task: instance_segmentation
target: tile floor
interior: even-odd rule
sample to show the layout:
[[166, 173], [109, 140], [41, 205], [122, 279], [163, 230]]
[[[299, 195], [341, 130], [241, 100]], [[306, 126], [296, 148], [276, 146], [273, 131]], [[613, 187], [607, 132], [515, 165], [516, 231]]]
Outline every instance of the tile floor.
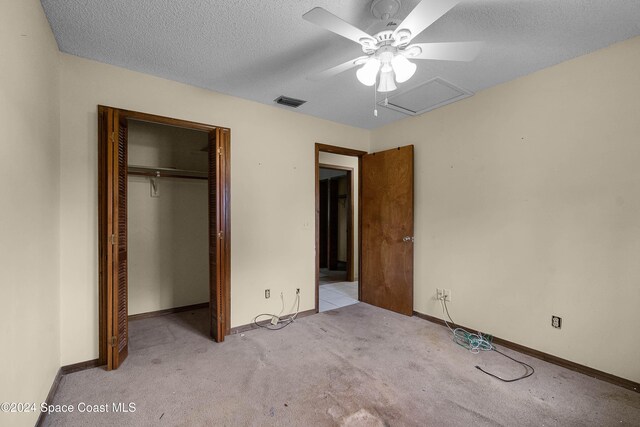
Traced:
[[358, 302], [358, 282], [339, 282], [335, 283], [321, 284], [319, 288], [319, 311], [322, 312], [354, 304]]
[[320, 268], [320, 284], [324, 284], [336, 282], [345, 282], [347, 278], [347, 272], [343, 270], [331, 270], [324, 268]]

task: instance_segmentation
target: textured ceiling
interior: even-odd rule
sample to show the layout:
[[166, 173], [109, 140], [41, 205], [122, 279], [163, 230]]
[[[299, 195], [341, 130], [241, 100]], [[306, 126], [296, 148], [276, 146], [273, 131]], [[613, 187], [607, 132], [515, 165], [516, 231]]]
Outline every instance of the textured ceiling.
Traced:
[[[362, 85], [356, 79], [354, 69], [324, 81], [308, 81], [307, 76], [361, 55], [360, 46], [303, 20], [302, 15], [317, 5], [366, 31], [377, 23], [369, 10], [371, 0], [271, 0], [267, 1], [233, 0], [41, 0], [61, 51], [83, 57], [272, 105], [275, 98], [282, 95], [308, 100], [296, 111], [363, 128], [375, 128], [408, 116], [399, 112], [380, 107], [378, 117], [373, 116], [373, 89]], [[478, 58], [470, 63], [417, 60], [418, 71], [409, 81], [399, 86], [399, 92], [438, 76], [465, 89], [475, 92], [640, 34], [640, 0], [464, 0], [416, 38], [413, 42], [478, 41], [487, 42]], [[401, 9], [396, 18], [403, 19], [419, 1], [403, 0]]]

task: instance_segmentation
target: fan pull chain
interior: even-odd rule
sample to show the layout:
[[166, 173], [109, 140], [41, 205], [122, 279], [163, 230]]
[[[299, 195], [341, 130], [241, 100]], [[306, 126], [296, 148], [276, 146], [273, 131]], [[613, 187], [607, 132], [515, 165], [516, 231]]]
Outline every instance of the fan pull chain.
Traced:
[[377, 88], [376, 90], [377, 84], [377, 79], [376, 77], [376, 81], [373, 86], [374, 92], [374, 116], [377, 117], [378, 117], [377, 103]]

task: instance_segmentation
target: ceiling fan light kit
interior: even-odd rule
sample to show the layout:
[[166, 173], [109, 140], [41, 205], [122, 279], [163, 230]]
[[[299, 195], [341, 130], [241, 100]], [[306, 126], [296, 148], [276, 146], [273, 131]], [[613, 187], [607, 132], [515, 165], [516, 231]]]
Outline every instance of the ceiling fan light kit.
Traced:
[[379, 49], [376, 53], [371, 55], [367, 61], [356, 73], [358, 80], [366, 86], [372, 86], [376, 83], [378, 72], [380, 72], [380, 84], [378, 88], [378, 92], [386, 92], [394, 90], [397, 88], [393, 80], [399, 83], [405, 82], [411, 78], [415, 72], [417, 68], [416, 64], [412, 63], [402, 54], [388, 47], [383, 49]]
[[[322, 8], [316, 7], [303, 15], [304, 19], [360, 44], [366, 56], [361, 57], [319, 73], [317, 77], [324, 78], [333, 76], [364, 63], [356, 72], [357, 79], [366, 86], [373, 86], [379, 81], [377, 92], [389, 92], [397, 89], [396, 83], [405, 83], [416, 73], [417, 65], [409, 60], [422, 59], [464, 61], [472, 61], [478, 54], [482, 44], [477, 42], [422, 43], [410, 44], [414, 38], [455, 6], [460, 0], [422, 0], [399, 25], [393, 18], [400, 8], [400, 0], [374, 0], [371, 5], [371, 12], [376, 18], [386, 21], [385, 29], [372, 36], [346, 22]], [[387, 29], [395, 26], [394, 30]]]
[[394, 79], [394, 71], [390, 68], [386, 71], [381, 68], [380, 77], [380, 82], [377, 91], [383, 93], [390, 92], [397, 89]]
[[391, 65], [395, 73], [396, 81], [399, 83], [403, 83], [410, 79], [414, 74], [417, 68], [416, 64], [409, 61], [405, 56], [400, 54], [395, 56], [391, 61]]
[[379, 60], [374, 57], [370, 57], [366, 62], [361, 68], [357, 70], [356, 75], [359, 81], [366, 86], [371, 86], [375, 85], [376, 81], [377, 74], [381, 64]]

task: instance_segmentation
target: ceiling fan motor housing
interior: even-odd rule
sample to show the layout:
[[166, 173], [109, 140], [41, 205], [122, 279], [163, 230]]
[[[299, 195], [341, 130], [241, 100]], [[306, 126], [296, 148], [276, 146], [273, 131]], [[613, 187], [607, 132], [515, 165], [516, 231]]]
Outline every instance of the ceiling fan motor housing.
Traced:
[[395, 52], [396, 51], [400, 50], [409, 44], [411, 37], [410, 31], [402, 29], [397, 32], [393, 30], [384, 30], [377, 33], [373, 36], [373, 39], [363, 39], [361, 42], [363, 52], [370, 55], [375, 53], [384, 47], [393, 47]]

